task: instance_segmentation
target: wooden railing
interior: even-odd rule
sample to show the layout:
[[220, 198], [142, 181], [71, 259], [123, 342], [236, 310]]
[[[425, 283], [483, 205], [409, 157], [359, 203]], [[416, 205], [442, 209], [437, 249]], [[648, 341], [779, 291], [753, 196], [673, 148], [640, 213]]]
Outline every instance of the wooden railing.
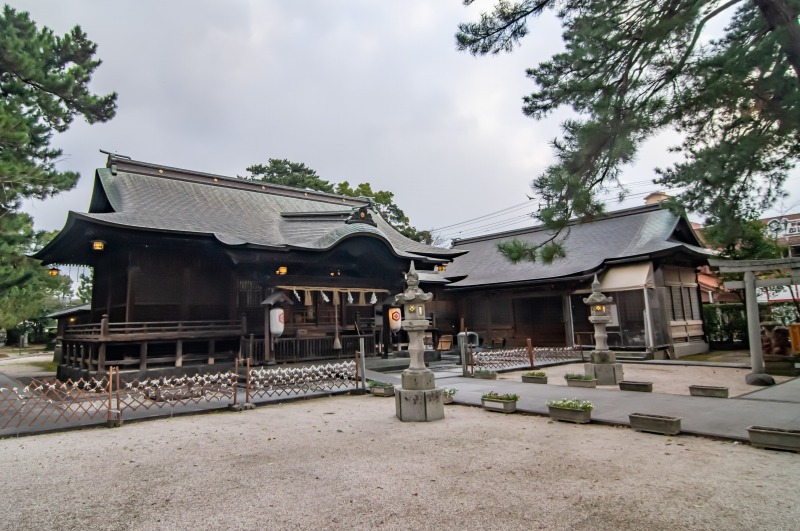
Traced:
[[109, 323], [105, 315], [100, 323], [67, 326], [64, 332], [64, 340], [101, 341], [132, 341], [162, 339], [182, 339], [203, 338], [240, 335], [242, 331], [242, 321], [170, 321], [148, 322], [131, 322]]
[[349, 335], [340, 337], [342, 349], [334, 349], [334, 337], [290, 338], [280, 338], [275, 341], [275, 362], [295, 362], [328, 359], [338, 359], [353, 358], [359, 347], [359, 340], [364, 338], [365, 346], [365, 356], [373, 356], [375, 352], [375, 346], [374, 335]]

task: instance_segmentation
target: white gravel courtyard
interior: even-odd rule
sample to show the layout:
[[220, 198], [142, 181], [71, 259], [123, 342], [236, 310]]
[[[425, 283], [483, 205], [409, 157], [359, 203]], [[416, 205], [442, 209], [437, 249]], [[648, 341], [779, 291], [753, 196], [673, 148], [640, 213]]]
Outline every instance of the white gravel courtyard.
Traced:
[[499, 414], [457, 405], [446, 406], [446, 419], [435, 423], [400, 423], [394, 416], [394, 400], [367, 396], [342, 396], [261, 407], [249, 412], [199, 415], [129, 424], [117, 429], [96, 429], [0, 440], [0, 529], [362, 529], [374, 526], [389, 529], [796, 529], [800, 511], [791, 494], [800, 482], [800, 454], [755, 449], [745, 445], [687, 436], [665, 437], [617, 427], [554, 423], [543, 417]]

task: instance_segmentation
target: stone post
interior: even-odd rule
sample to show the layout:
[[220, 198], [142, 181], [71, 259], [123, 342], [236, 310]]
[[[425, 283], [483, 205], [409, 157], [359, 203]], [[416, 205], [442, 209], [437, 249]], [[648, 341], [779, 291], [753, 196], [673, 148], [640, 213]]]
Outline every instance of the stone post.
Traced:
[[585, 374], [596, 378], [598, 385], [616, 385], [624, 379], [622, 365], [616, 362], [615, 354], [608, 349], [606, 328], [611, 319], [607, 306], [613, 303], [613, 298], [604, 296], [600, 291], [600, 284], [596, 275], [592, 284], [592, 293], [588, 298], [584, 298], [583, 302], [590, 306], [591, 313], [589, 320], [594, 326], [595, 348], [590, 354], [590, 362], [585, 364]]
[[428, 325], [424, 304], [432, 299], [432, 294], [423, 292], [419, 287], [419, 277], [412, 262], [406, 277], [407, 289], [402, 293], [395, 296], [395, 304], [403, 306], [405, 319], [401, 322], [410, 339], [408, 348], [410, 359], [409, 368], [402, 372], [402, 387], [395, 392], [396, 415], [401, 421], [422, 422], [444, 419], [444, 409], [441, 389], [436, 389], [434, 373], [425, 366], [423, 337]]

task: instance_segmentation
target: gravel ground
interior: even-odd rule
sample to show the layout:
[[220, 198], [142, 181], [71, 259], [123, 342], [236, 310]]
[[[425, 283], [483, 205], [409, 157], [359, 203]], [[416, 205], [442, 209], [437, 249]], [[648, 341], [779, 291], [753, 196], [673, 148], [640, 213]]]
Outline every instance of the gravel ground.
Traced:
[[340, 396], [260, 407], [248, 412], [207, 414], [131, 424], [115, 429], [95, 429], [0, 441], [0, 527], [7, 529], [304, 529], [581, 529], [796, 529], [800, 511], [791, 494], [800, 482], [800, 454], [755, 449], [750, 446], [689, 436], [668, 437], [641, 433], [618, 427], [554, 423], [543, 417], [499, 414], [463, 406], [446, 406], [446, 419], [432, 423], [400, 423], [394, 416], [394, 400], [365, 396]]

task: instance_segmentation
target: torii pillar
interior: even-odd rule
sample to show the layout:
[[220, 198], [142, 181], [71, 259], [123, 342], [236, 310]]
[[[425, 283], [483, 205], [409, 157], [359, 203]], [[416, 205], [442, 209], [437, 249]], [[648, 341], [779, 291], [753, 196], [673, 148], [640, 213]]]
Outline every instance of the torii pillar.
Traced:
[[[729, 289], [745, 289], [747, 322], [752, 372], [746, 376], [746, 384], [767, 386], [775, 383], [774, 379], [765, 373], [760, 330], [760, 323], [756, 287], [770, 287], [800, 284], [800, 258], [791, 258], [760, 260], [731, 260], [709, 259], [710, 266], [719, 269], [720, 273], [743, 273], [743, 281], [724, 282], [725, 287]], [[790, 268], [792, 278], [764, 279], [755, 279], [756, 272], [771, 271]]]

